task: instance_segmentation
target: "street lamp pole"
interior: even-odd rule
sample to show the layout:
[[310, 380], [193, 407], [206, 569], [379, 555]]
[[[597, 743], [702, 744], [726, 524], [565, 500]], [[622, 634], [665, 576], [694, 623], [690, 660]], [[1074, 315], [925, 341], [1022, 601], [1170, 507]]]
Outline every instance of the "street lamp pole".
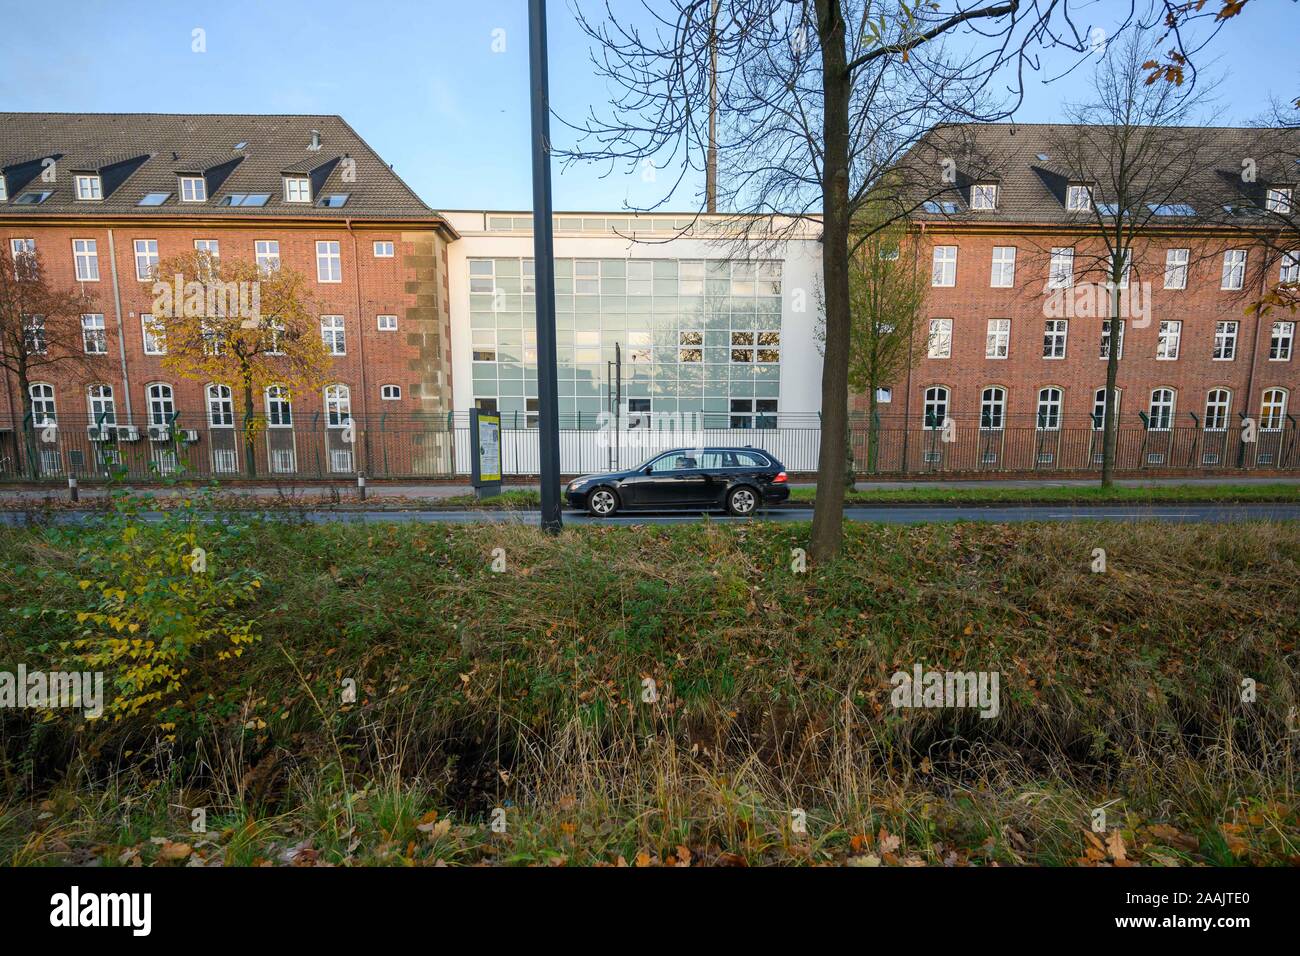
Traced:
[[550, 161], [549, 100], [545, 0], [529, 0], [531, 114], [534, 223], [534, 263], [537, 340], [541, 519], [541, 528], [557, 534], [562, 526], [559, 471], [559, 435], [556, 348], [556, 317], [554, 287], [554, 250]]

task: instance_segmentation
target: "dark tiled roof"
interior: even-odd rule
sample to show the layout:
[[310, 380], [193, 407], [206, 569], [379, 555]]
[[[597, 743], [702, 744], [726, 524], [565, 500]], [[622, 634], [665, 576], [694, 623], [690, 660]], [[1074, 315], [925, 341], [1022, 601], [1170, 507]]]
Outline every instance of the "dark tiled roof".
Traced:
[[[0, 164], [9, 182], [8, 201], [0, 204], [0, 213], [36, 217], [60, 215], [162, 218], [184, 215], [248, 218], [286, 216], [324, 219], [439, 219], [340, 116], [318, 115], [0, 113]], [[345, 205], [335, 208], [284, 201], [283, 170], [310, 172], [337, 158], [326, 179], [315, 189], [314, 200], [330, 194], [349, 194]], [[73, 173], [97, 170], [143, 156], [148, 158], [113, 187], [106, 177], [102, 201], [77, 201]], [[211, 188], [205, 203], [181, 203], [178, 199], [178, 174], [207, 174]], [[269, 201], [262, 207], [220, 205], [223, 196], [233, 193], [269, 193]], [[40, 205], [16, 205], [20, 193], [51, 189], [54, 193]], [[57, 156], [55, 183], [42, 182], [40, 174], [42, 158]], [[138, 206], [139, 200], [150, 191], [172, 194], [162, 206]], [[320, 131], [321, 149], [310, 150], [312, 130]]]
[[[916, 210], [914, 218], [928, 221], [1043, 223], [1077, 223], [1091, 219], [1066, 209], [1066, 186], [1080, 181], [1068, 151], [1107, 144], [1109, 133], [1103, 127], [1075, 127], [1063, 124], [959, 124], [934, 129], [903, 161], [914, 171], [909, 180], [923, 185], [918, 194], [956, 205], [951, 211]], [[1300, 178], [1300, 130], [1215, 127], [1184, 127], [1168, 133], [1169, 141], [1180, 143], [1185, 162], [1167, 161], [1160, 169], [1177, 180], [1146, 193], [1170, 203], [1185, 202], [1197, 210], [1199, 220], [1224, 221], [1226, 206], [1260, 205], [1268, 183], [1295, 185]], [[996, 211], [970, 209], [971, 184], [992, 181], [999, 185]], [[948, 156], [956, 161], [955, 183], [946, 189], [940, 175], [942, 157]], [[1244, 182], [1241, 173], [1244, 159], [1257, 163], [1255, 181]], [[1107, 203], [1105, 178], [1098, 177], [1096, 201]]]

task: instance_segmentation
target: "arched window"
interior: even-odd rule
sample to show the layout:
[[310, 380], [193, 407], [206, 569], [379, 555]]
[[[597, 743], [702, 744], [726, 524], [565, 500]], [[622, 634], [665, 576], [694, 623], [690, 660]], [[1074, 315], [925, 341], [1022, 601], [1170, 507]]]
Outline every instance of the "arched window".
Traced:
[[269, 427], [282, 428], [292, 427], [292, 412], [291, 401], [288, 389], [283, 386], [276, 385], [267, 387], [265, 391], [265, 402], [267, 422]]
[[1263, 430], [1275, 431], [1281, 429], [1285, 420], [1288, 395], [1287, 390], [1282, 388], [1272, 388], [1264, 390], [1261, 407], [1260, 426]]
[[[1104, 430], [1105, 418], [1107, 412], [1106, 391], [1104, 386], [1095, 390], [1092, 414], [1093, 426], [1095, 430]], [[1118, 425], [1121, 405], [1122, 393], [1120, 389], [1116, 389], [1114, 393], [1115, 397], [1115, 404], [1114, 413], [1116, 422]]]
[[1002, 387], [992, 386], [984, 388], [981, 395], [981, 408], [980, 425], [982, 429], [988, 429], [997, 430], [1003, 428], [1005, 413], [1005, 402], [1006, 392]]
[[1207, 394], [1204, 427], [1206, 431], [1222, 431], [1226, 430], [1229, 418], [1231, 402], [1231, 392], [1226, 389], [1212, 389]]
[[172, 386], [164, 383], [155, 383], [147, 386], [149, 424], [155, 426], [169, 425], [175, 414], [174, 396]]
[[1036, 425], [1039, 430], [1059, 430], [1060, 424], [1062, 401], [1062, 391], [1059, 387], [1048, 386], [1040, 389], [1038, 393]]
[[103, 384], [90, 385], [87, 391], [88, 401], [88, 408], [92, 425], [112, 425], [116, 423], [115, 414], [115, 400], [112, 386]]
[[933, 428], [941, 427], [948, 414], [949, 390], [942, 386], [934, 386], [926, 389], [924, 405], [924, 423], [926, 427]]
[[381, 400], [401, 400], [401, 387], [397, 385], [381, 385]]
[[229, 386], [217, 384], [209, 384], [206, 389], [209, 426], [216, 428], [228, 428], [233, 427], [234, 421], [232, 391]]
[[328, 427], [335, 428], [346, 427], [351, 422], [350, 399], [350, 390], [348, 386], [340, 384], [327, 386], [324, 393]]
[[32, 383], [29, 389], [34, 424], [39, 426], [43, 423], [56, 423], [57, 419], [54, 389], [52, 385], [47, 383]]
[[1175, 412], [1176, 394], [1173, 389], [1163, 387], [1152, 390], [1149, 411], [1149, 428], [1153, 430], [1167, 430], [1171, 428]]

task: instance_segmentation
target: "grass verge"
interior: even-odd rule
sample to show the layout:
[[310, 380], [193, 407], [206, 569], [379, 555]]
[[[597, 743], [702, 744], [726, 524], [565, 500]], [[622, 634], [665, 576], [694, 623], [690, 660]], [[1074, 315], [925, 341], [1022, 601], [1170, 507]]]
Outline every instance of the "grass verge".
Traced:
[[[1271, 864], [1300, 862], [1296, 793], [1300, 531], [1295, 525], [1173, 526], [1140, 524], [848, 526], [842, 558], [797, 572], [806, 523], [569, 529], [556, 538], [522, 525], [427, 526], [259, 523], [235, 519], [203, 541], [210, 572], [256, 569], [262, 586], [244, 613], [261, 639], [239, 658], [198, 657], [156, 712], [109, 723], [65, 713], [7, 709], [1, 713], [0, 861], [18, 864], [601, 864]], [[87, 594], [78, 587], [88, 530], [0, 529], [0, 670], [57, 668], [66, 643], [83, 634]], [[1000, 674], [1000, 712], [986, 720], [971, 708], [895, 708], [890, 678], [914, 667]], [[1097, 549], [1105, 549], [1105, 573], [1091, 571]], [[203, 811], [206, 833], [191, 831], [195, 810]]]

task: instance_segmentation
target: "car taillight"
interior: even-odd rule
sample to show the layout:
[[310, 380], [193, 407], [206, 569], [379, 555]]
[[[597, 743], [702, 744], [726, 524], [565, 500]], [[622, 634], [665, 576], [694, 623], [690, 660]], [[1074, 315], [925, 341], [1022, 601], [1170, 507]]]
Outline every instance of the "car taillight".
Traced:
[[788, 480], [788, 476], [783, 470], [772, 479], [772, 483], [786, 483]]

